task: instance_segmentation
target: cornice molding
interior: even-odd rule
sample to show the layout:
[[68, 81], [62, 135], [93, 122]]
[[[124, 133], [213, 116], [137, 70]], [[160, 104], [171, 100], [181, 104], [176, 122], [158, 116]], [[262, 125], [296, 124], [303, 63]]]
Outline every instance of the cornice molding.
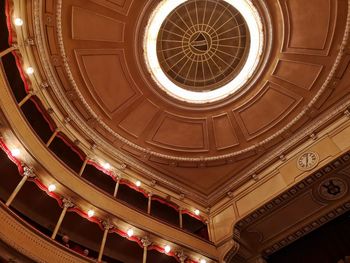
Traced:
[[240, 220], [236, 223], [235, 228], [240, 232], [244, 228], [246, 228], [253, 224], [259, 220], [263, 217], [281, 207], [304, 191], [308, 188], [315, 184], [315, 183], [325, 179], [325, 177], [337, 171], [341, 168], [346, 166], [350, 164], [350, 153], [346, 153], [334, 160], [324, 167], [315, 172], [311, 175], [306, 178], [295, 185], [289, 188], [285, 191], [279, 195], [253, 211]]
[[[349, 180], [348, 175], [342, 174], [342, 169], [346, 169], [350, 164], [350, 153], [348, 152], [334, 160], [327, 165], [306, 178], [263, 205], [259, 207], [240, 220], [235, 224], [234, 231], [238, 233], [234, 238], [237, 242], [246, 242], [245, 239], [241, 240], [243, 233], [250, 232], [257, 225], [268, 217], [278, 212], [279, 210], [284, 208], [299, 196], [311, 191], [315, 202], [319, 203], [323, 208], [318, 211], [317, 215], [312, 217], [312, 219], [304, 219], [304, 223], [298, 223], [297, 227], [292, 228], [291, 234], [289, 230], [278, 237], [271, 240], [266, 240], [267, 244], [260, 244], [263, 249], [262, 251], [264, 255], [269, 255], [284, 247], [339, 216], [350, 210], [350, 200], [348, 195], [348, 188]], [[339, 188], [339, 192], [336, 192], [336, 197], [329, 199], [320, 190], [320, 186], [331, 180], [337, 180], [343, 184]]]
[[323, 215], [304, 226], [302, 228], [295, 231], [291, 234], [279, 241], [272, 244], [266, 248], [264, 249], [263, 254], [266, 255], [270, 255], [275, 252], [281, 249], [289, 244], [306, 235], [316, 229], [329, 222], [339, 216], [350, 210], [350, 201], [338, 206], [330, 211], [327, 211], [327, 214]]

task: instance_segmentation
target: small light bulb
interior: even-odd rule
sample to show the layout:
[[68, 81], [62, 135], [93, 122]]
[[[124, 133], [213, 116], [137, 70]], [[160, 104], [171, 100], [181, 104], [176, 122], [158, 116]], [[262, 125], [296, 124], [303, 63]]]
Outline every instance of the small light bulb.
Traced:
[[88, 217], [93, 217], [94, 215], [94, 211], [93, 210], [89, 210], [88, 213]]
[[205, 259], [201, 259], [200, 262], [201, 263], [206, 263], [206, 260]]
[[17, 157], [20, 155], [20, 150], [16, 148], [17, 149], [13, 149], [11, 152], [12, 156]]
[[136, 184], [137, 187], [140, 187], [141, 186], [141, 182], [139, 181], [137, 181]]
[[127, 234], [129, 237], [132, 237], [134, 233], [133, 229], [128, 229]]
[[56, 186], [54, 184], [50, 184], [48, 188], [48, 191], [51, 192], [55, 191], [56, 190]]
[[28, 75], [32, 75], [34, 73], [34, 69], [31, 67], [27, 67], [26, 72]]
[[15, 18], [14, 23], [16, 26], [22, 26], [23, 24], [23, 20], [20, 18]]
[[165, 250], [166, 253], [169, 253], [171, 249], [172, 248], [168, 245], [166, 245], [164, 250]]
[[200, 212], [197, 208], [194, 212], [196, 216], [197, 214], [197, 217], [200, 213]]
[[103, 166], [104, 169], [109, 170], [111, 167], [112, 166], [108, 163], [104, 163]]

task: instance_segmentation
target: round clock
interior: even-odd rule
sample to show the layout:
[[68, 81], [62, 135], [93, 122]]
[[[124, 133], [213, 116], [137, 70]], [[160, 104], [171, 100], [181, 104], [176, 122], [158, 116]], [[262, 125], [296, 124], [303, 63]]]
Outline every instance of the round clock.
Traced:
[[319, 161], [319, 157], [317, 153], [313, 152], [307, 152], [303, 154], [297, 159], [297, 166], [299, 169], [304, 171], [313, 169], [318, 163]]

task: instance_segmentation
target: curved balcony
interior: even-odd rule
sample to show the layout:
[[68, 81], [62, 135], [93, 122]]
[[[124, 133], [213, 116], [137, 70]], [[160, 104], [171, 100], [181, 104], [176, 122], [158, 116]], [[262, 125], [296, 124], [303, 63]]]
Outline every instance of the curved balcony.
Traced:
[[[88, 158], [86, 153], [75, 144], [64, 131], [61, 131], [58, 126], [43, 105], [39, 97], [32, 94], [30, 84], [22, 71], [20, 54], [13, 52], [13, 57], [10, 53], [2, 58], [3, 66], [15, 98], [32, 129], [47, 147], [65, 164], [76, 174], [82, 177], [97, 187], [123, 201], [127, 201], [129, 205], [133, 206], [149, 213], [159, 214], [162, 211], [151, 211], [152, 200], [156, 200], [161, 201], [155, 207], [165, 205], [171, 208], [175, 208], [173, 212], [179, 213], [179, 217], [186, 217], [185, 221], [193, 222], [199, 226], [195, 229], [191, 229], [186, 222], [184, 229], [192, 233], [198, 233], [202, 238], [209, 239], [205, 223], [205, 218], [195, 214], [189, 207], [184, 207], [180, 209], [180, 205], [172, 205], [173, 201], [169, 202], [158, 194], [156, 199], [149, 197], [150, 191], [146, 190], [141, 187], [135, 187], [135, 183], [131, 182], [129, 178], [120, 178], [119, 183], [117, 183], [119, 175], [105, 169], [99, 164]], [[159, 218], [168, 218], [169, 216], [160, 214]], [[133, 192], [123, 187], [123, 185], [129, 187]], [[180, 224], [181, 218], [176, 225], [182, 227]], [[6, 48], [6, 43], [1, 44]], [[5, 37], [1, 41], [6, 42]], [[167, 210], [164, 207], [159, 210]], [[117, 193], [119, 188], [121, 193]], [[147, 199], [151, 199], [150, 203]], [[171, 213], [170, 217], [174, 217]]]
[[[63, 236], [69, 233], [73, 250], [83, 253], [85, 248], [89, 249], [89, 254], [91, 258], [113, 262], [130, 262], [138, 262], [145, 257], [145, 247], [148, 252], [147, 259], [151, 262], [175, 262], [180, 259], [175, 250], [164, 254], [166, 250], [160, 241], [166, 239], [178, 243], [182, 246], [201, 252], [210, 257], [215, 258], [215, 247], [209, 242], [205, 241], [208, 237], [207, 228], [203, 218], [193, 213], [188, 208], [182, 209], [177, 205], [136, 185], [125, 178], [121, 178], [92, 160], [62, 131], [58, 129], [50, 114], [45, 108], [38, 97], [31, 93], [28, 83], [20, 69], [19, 53], [9, 53], [1, 56], [1, 88], [2, 105], [9, 105], [3, 109], [5, 117], [16, 134], [28, 152], [30, 156], [35, 156], [37, 162], [41, 169], [36, 169], [34, 178], [27, 178], [23, 171], [24, 162], [20, 163], [13, 157], [5, 144], [2, 144], [6, 154], [2, 153], [1, 162], [1, 173], [7, 175], [1, 184], [0, 198], [5, 203], [19, 216], [46, 235], [60, 241]], [[66, 207], [64, 201], [64, 195], [49, 191], [47, 184], [48, 179], [47, 174], [51, 175], [54, 180], [62, 184], [63, 193], [73, 192], [75, 197], [79, 197], [78, 205]], [[132, 224], [138, 227], [134, 236], [129, 236], [125, 227], [118, 228], [113, 218], [110, 227], [105, 225], [113, 217], [121, 218], [124, 222], [133, 217]], [[142, 243], [142, 235], [149, 233], [158, 235], [152, 245], [146, 246]], [[98, 215], [89, 217], [85, 208], [88, 202], [101, 211]], [[6, 50], [10, 46], [1, 40], [2, 50]], [[8, 161], [7, 154], [18, 166]], [[1, 29], [4, 34], [4, 20]], [[122, 226], [127, 224], [123, 222], [117, 224]], [[85, 207], [78, 207], [85, 202]], [[173, 220], [175, 213], [178, 220]], [[129, 252], [125, 255], [126, 246]], [[192, 260], [189, 256], [187, 262]]]

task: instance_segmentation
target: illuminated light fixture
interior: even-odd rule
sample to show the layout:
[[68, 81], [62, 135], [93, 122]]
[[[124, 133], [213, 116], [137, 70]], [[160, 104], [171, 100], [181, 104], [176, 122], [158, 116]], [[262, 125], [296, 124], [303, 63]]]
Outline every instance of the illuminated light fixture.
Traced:
[[136, 181], [136, 186], [139, 187], [141, 186], [141, 182], [140, 181]]
[[34, 68], [32, 67], [27, 67], [26, 72], [28, 75], [32, 75], [34, 72]]
[[11, 149], [11, 154], [12, 156], [17, 157], [20, 155], [20, 150], [16, 148], [12, 150]]
[[244, 85], [252, 75], [259, 64], [264, 44], [264, 36], [262, 23], [259, 13], [253, 4], [251, 0], [223, 0], [238, 10], [243, 17], [247, 25], [250, 36], [250, 46], [246, 61], [241, 70], [235, 78], [221, 87], [217, 89], [207, 91], [199, 92], [187, 90], [177, 85], [168, 78], [161, 68], [157, 53], [157, 40], [160, 29], [164, 21], [172, 11], [182, 4], [190, 0], [162, 0], [158, 5], [152, 14], [149, 22], [146, 27], [143, 44], [145, 50], [144, 54], [147, 67], [156, 83], [168, 94], [180, 100], [192, 103], [200, 104], [217, 101], [226, 97], [232, 94], [244, 86]]
[[22, 26], [23, 24], [23, 20], [20, 18], [15, 18], [14, 23], [16, 26]]
[[103, 166], [104, 169], [109, 170], [111, 167], [112, 166], [108, 163], [104, 163]]
[[200, 262], [201, 263], [206, 263], [206, 260], [205, 259], [201, 259]]
[[171, 249], [172, 248], [168, 245], [166, 245], [164, 249], [166, 253], [169, 253]]
[[194, 211], [195, 215], [199, 216], [200, 215], [200, 211], [197, 209], [195, 210]]
[[54, 184], [50, 184], [48, 187], [48, 191], [51, 192], [52, 192], [56, 190], [56, 186]]
[[133, 229], [128, 229], [127, 234], [129, 237], [132, 237], [134, 233]]
[[93, 217], [95, 213], [93, 210], [89, 210], [88, 213], [87, 213], [89, 218]]

